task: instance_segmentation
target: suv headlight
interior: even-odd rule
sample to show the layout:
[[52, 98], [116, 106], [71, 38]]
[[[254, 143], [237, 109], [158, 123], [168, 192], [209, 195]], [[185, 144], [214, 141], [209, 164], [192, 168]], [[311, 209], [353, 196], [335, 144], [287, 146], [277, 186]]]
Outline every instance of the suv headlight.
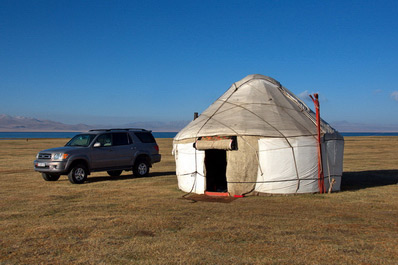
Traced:
[[69, 154], [59, 153], [54, 153], [52, 158], [54, 159], [52, 160], [59, 161], [67, 159], [68, 155]]

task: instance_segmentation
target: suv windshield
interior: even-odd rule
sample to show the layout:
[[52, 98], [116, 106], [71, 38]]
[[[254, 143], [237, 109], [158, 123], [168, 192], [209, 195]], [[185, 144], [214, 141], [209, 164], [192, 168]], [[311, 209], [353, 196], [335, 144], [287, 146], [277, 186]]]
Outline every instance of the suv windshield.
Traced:
[[96, 136], [95, 134], [79, 134], [72, 138], [65, 146], [75, 146], [88, 147], [93, 140]]

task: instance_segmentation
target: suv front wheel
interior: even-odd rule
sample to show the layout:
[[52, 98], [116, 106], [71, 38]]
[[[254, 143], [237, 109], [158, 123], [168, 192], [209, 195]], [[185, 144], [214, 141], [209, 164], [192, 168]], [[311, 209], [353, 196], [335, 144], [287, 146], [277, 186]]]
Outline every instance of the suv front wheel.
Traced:
[[82, 184], [87, 178], [88, 171], [84, 165], [78, 164], [73, 167], [69, 173], [68, 176], [69, 181], [74, 184]]
[[149, 164], [146, 160], [142, 158], [135, 162], [135, 163], [133, 167], [133, 174], [138, 177], [143, 177], [148, 176], [149, 172]]

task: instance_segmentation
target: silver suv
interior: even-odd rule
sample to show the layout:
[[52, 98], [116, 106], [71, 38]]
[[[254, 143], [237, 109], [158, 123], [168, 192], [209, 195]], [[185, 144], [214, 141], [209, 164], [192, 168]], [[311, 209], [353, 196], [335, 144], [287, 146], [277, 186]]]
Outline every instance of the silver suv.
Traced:
[[160, 162], [161, 156], [159, 153], [159, 148], [151, 132], [144, 129], [105, 129], [91, 130], [86, 133], [79, 134], [72, 138], [65, 146], [41, 151], [37, 155], [34, 165], [35, 171], [41, 172], [43, 179], [47, 181], [57, 181], [61, 175], [67, 175], [70, 182], [76, 184], [84, 183], [90, 173], [98, 171], [107, 171], [110, 176], [119, 176], [123, 170], [127, 171], [132, 170], [134, 175], [140, 177], [148, 175], [149, 169], [153, 163]]

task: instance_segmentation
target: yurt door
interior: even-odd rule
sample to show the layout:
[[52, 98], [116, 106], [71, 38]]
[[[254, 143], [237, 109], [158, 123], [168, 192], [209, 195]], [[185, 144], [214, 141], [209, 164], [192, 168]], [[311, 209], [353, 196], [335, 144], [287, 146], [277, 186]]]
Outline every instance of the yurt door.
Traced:
[[226, 155], [226, 150], [209, 149], [205, 151], [205, 156], [206, 178], [206, 191], [215, 192], [227, 192], [226, 169], [227, 164]]

